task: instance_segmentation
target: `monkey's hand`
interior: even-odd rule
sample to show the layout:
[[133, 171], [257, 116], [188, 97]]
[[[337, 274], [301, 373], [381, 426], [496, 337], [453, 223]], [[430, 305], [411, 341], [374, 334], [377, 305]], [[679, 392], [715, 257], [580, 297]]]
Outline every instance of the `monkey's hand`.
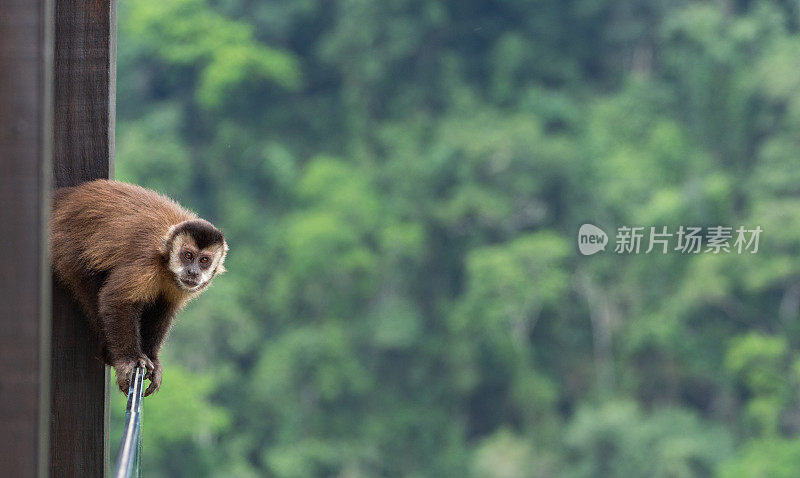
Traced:
[[124, 394], [129, 393], [131, 375], [135, 368], [139, 367], [143, 367], [148, 370], [148, 373], [152, 372], [155, 368], [154, 363], [149, 358], [144, 355], [142, 355], [135, 359], [122, 359], [114, 362], [113, 366], [116, 371], [117, 385]]
[[162, 376], [163, 368], [159, 360], [155, 358], [154, 365], [154, 370], [148, 371], [144, 378], [150, 379], [151, 383], [145, 391], [144, 395], [145, 397], [155, 392], [160, 388], [162, 380]]

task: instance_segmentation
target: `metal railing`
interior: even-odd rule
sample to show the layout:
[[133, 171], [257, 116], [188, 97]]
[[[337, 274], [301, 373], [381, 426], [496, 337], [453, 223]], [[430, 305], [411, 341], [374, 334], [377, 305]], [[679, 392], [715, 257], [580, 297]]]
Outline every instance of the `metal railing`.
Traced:
[[146, 371], [143, 367], [138, 367], [132, 372], [125, 416], [125, 425], [114, 474], [114, 478], [129, 478], [133, 476], [141, 477], [141, 457], [142, 435], [141, 403], [142, 399], [144, 378]]

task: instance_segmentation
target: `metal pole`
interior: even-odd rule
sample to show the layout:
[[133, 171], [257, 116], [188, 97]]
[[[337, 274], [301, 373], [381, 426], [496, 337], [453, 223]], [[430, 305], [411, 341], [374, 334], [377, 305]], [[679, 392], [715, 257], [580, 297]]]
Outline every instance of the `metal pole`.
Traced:
[[129, 391], [125, 419], [125, 427], [119, 450], [118, 459], [114, 474], [114, 478], [128, 478], [132, 476], [134, 470], [140, 462], [141, 444], [141, 405], [143, 390], [144, 376], [146, 372], [144, 368], [138, 367], [131, 373], [131, 383]]

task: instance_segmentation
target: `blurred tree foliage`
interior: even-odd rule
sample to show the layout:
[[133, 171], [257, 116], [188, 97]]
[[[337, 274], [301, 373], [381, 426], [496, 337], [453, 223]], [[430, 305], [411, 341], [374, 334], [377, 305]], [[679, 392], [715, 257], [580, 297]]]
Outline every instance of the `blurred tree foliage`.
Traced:
[[[557, 477], [791, 477], [800, 466], [800, 168], [800, 3], [780, 0], [671, 1], [657, 0], [425, 0], [119, 0], [117, 177], [164, 191], [224, 228], [231, 246], [227, 274], [182, 314], [166, 349], [164, 387], [145, 403], [145, 475], [151, 477]], [[578, 255], [575, 231], [586, 221], [610, 231], [621, 225], [763, 227], [758, 254]]]

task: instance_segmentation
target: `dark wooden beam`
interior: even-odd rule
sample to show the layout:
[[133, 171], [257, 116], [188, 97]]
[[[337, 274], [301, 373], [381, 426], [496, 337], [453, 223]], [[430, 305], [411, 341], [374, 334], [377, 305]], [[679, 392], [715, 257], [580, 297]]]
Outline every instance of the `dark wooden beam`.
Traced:
[[[54, 181], [56, 187], [74, 185], [91, 179], [111, 177], [113, 173], [116, 34], [116, 0], [87, 0], [77, 1], [55, 0], [54, 139]], [[108, 372], [100, 359], [96, 338], [89, 330], [85, 319], [69, 293], [55, 283], [53, 287], [52, 362], [51, 477], [95, 477], [107, 474], [108, 450]]]
[[10, 0], [0, 2], [0, 223], [2, 227], [0, 234], [0, 431], [0, 475], [19, 477], [47, 476], [49, 392], [50, 273], [46, 252], [51, 145], [52, 98], [51, 94], [52, 42], [52, 14], [50, 1], [21, 1]]

